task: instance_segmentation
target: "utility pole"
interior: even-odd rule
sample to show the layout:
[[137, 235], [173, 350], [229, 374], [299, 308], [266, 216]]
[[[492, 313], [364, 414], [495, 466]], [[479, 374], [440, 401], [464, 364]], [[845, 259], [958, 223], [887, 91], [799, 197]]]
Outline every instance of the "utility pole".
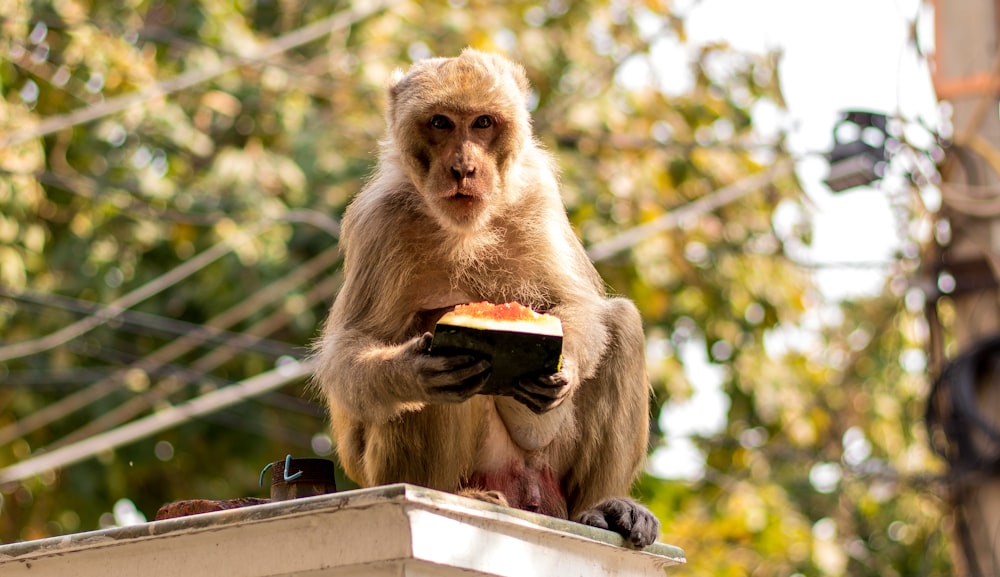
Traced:
[[[934, 86], [940, 100], [952, 103], [954, 138], [943, 165], [940, 240], [935, 262], [925, 262], [933, 281], [951, 304], [954, 319], [944, 327], [938, 322], [941, 303], [937, 297], [928, 299], [928, 314], [931, 326], [931, 370], [937, 378], [960, 353], [984, 349], [991, 362], [969, 363], [975, 369], [958, 376], [959, 371], [946, 372], [932, 394], [929, 414], [931, 441], [950, 463], [949, 487], [954, 521], [952, 535], [957, 575], [972, 577], [1000, 576], [1000, 368], [1000, 347], [995, 339], [1000, 332], [1000, 204], [1000, 117], [998, 111], [1000, 88], [1000, 0], [932, 0], [935, 20]], [[969, 385], [963, 398], [960, 380]]]

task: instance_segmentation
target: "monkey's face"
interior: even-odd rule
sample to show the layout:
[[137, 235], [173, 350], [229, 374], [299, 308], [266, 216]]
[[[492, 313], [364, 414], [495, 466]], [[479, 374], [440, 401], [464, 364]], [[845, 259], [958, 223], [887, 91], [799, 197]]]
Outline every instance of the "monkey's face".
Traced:
[[508, 184], [511, 168], [530, 137], [530, 122], [525, 105], [528, 85], [522, 68], [497, 55], [465, 50], [460, 57], [431, 59], [418, 62], [404, 76], [401, 72], [390, 82], [388, 118], [394, 146], [411, 181], [428, 209], [445, 228], [462, 231], [475, 230], [488, 223], [495, 211], [510, 201], [515, 193]]
[[487, 111], [467, 113], [442, 110], [431, 114], [422, 122], [420, 140], [411, 151], [416, 170], [417, 188], [438, 217], [461, 227], [474, 227], [489, 215], [491, 206], [501, 201], [498, 197], [503, 186], [498, 169], [496, 143], [502, 129], [496, 118]]

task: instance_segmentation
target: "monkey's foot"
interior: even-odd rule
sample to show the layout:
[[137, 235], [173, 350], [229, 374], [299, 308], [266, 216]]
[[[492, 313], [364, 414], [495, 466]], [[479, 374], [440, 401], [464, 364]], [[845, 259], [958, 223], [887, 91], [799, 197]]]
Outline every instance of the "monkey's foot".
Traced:
[[458, 492], [458, 495], [493, 504], [507, 507], [509, 504], [504, 494], [499, 491], [493, 490], [469, 489], [463, 489]]
[[613, 497], [601, 502], [593, 508], [582, 513], [576, 517], [575, 521], [583, 524], [617, 532], [637, 548], [643, 548], [653, 543], [659, 535], [660, 529], [660, 522], [646, 507], [637, 502], [630, 499]]
[[178, 501], [164, 505], [156, 512], [155, 521], [181, 517], [198, 514], [244, 507], [272, 502], [268, 499], [247, 497], [227, 500], [202, 500], [204, 499]]

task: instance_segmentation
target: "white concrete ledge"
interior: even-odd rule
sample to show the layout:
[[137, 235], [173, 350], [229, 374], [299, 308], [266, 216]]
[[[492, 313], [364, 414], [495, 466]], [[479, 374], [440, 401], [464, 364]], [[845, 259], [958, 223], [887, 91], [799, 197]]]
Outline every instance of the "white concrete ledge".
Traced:
[[685, 562], [683, 550], [657, 542], [641, 552], [626, 546], [621, 536], [603, 530], [408, 485], [391, 485], [210, 513], [131, 526], [0, 546], [0, 573], [4, 576], [134, 577], [266, 576], [453, 577], [479, 575], [520, 577], [545, 576], [663, 576], [665, 568]]

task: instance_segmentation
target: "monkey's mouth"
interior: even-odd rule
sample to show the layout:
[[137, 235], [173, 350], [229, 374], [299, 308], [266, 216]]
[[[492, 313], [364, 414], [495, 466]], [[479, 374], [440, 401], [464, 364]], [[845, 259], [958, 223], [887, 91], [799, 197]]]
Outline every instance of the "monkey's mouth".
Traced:
[[470, 208], [483, 201], [482, 195], [466, 190], [454, 190], [442, 198], [450, 204], [454, 204]]
[[451, 220], [457, 223], [463, 223], [467, 224], [477, 221], [486, 209], [486, 200], [480, 195], [471, 193], [467, 191], [452, 191], [451, 193], [441, 197], [439, 202], [441, 207]]

